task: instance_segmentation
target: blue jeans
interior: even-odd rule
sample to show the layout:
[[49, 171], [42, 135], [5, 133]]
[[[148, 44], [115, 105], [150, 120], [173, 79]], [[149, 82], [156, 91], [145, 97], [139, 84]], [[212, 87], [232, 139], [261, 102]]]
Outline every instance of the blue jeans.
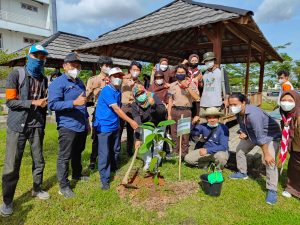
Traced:
[[118, 162], [119, 160], [120, 150], [121, 148], [119, 134], [119, 130], [111, 132], [104, 132], [98, 133], [98, 168], [100, 175], [100, 179], [102, 183], [109, 183], [111, 170], [113, 171], [117, 169]]

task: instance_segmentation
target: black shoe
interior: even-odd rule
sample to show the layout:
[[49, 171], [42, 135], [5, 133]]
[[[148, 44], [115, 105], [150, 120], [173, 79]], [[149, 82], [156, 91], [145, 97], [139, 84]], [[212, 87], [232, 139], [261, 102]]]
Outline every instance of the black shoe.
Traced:
[[95, 170], [95, 166], [96, 167], [94, 162], [91, 162], [89, 166], [87, 167], [91, 170]]
[[109, 190], [110, 188], [110, 187], [109, 183], [102, 183], [101, 186], [101, 190]]

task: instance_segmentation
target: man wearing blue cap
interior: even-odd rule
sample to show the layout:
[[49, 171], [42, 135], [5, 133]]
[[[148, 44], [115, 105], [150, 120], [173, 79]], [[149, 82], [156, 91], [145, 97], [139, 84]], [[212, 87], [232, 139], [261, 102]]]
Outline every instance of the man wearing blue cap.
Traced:
[[19, 176], [19, 172], [22, 158], [27, 139], [30, 145], [32, 160], [33, 162], [32, 167], [33, 183], [32, 196], [44, 200], [50, 198], [49, 194], [41, 189], [43, 178], [43, 172], [45, 165], [43, 154], [43, 147], [44, 131], [46, 119], [47, 101], [47, 95], [48, 81], [44, 74], [44, 67], [48, 53], [46, 49], [40, 45], [32, 45], [27, 56], [27, 62], [24, 68], [15, 69], [8, 76], [6, 84], [6, 103], [9, 109], [7, 121], [7, 129], [6, 152], [2, 180], [3, 203], [0, 210], [2, 216], [10, 216], [13, 212], [13, 200]]
[[78, 181], [85, 181], [89, 179], [88, 177], [82, 175], [81, 154], [85, 148], [87, 134], [90, 132], [90, 128], [86, 103], [87, 102], [85, 84], [78, 78], [81, 68], [81, 64], [79, 56], [75, 53], [70, 53], [65, 57], [63, 67], [65, 72], [51, 83], [49, 90], [49, 106], [51, 110], [56, 112], [56, 118], [59, 136], [58, 138], [59, 144], [59, 149], [57, 163], [57, 176], [60, 188], [59, 193], [60, 194], [67, 198], [75, 197], [74, 194], [70, 187], [70, 183], [68, 179], [69, 161], [71, 161], [72, 173], [72, 179]]

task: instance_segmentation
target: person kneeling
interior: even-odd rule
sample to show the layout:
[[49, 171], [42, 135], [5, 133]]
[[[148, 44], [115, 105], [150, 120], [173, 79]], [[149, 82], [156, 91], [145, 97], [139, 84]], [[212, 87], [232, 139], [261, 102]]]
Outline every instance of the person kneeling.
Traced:
[[202, 123], [197, 125], [192, 129], [191, 134], [192, 139], [195, 140], [200, 139], [196, 144], [196, 146], [192, 145], [190, 147], [190, 151], [185, 157], [185, 162], [190, 165], [194, 166], [198, 166], [204, 167], [208, 165], [211, 161], [216, 163], [217, 169], [223, 169], [226, 164], [229, 157], [228, 151], [229, 131], [227, 127], [223, 124], [219, 124], [219, 120], [222, 114], [216, 107], [212, 107], [206, 109], [202, 116], [206, 118], [207, 123]]

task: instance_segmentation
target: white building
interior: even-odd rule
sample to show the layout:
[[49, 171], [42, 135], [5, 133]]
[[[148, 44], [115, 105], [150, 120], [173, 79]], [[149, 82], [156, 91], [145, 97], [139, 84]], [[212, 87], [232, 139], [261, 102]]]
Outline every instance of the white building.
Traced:
[[4, 50], [8, 50], [8, 52], [12, 52], [34, 43], [40, 41], [46, 37], [50, 36], [57, 31], [56, 1], [57, 0], [0, 0], [0, 48]]

